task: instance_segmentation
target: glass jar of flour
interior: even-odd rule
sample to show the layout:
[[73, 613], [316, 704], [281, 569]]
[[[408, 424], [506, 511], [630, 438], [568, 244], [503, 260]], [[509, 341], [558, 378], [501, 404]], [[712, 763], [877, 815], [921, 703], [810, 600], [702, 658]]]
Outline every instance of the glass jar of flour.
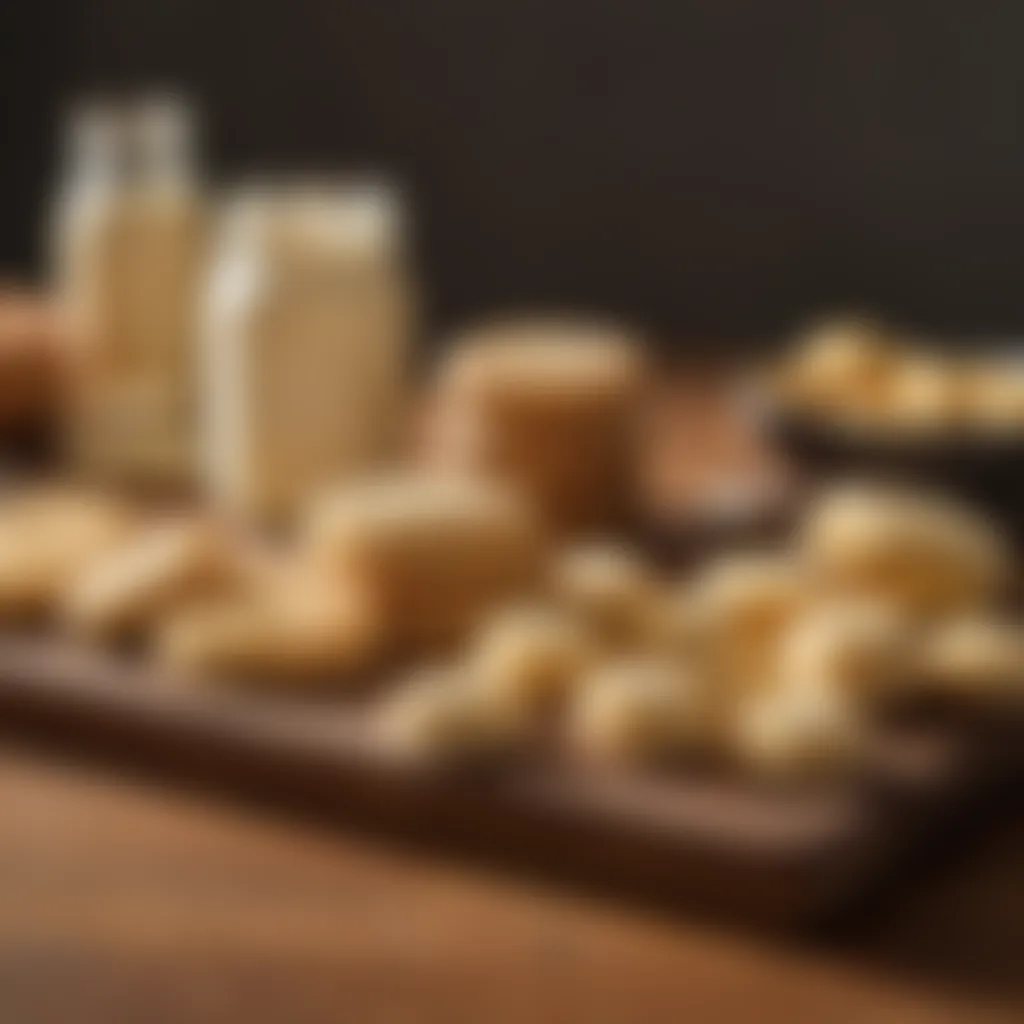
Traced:
[[202, 434], [206, 482], [211, 496], [231, 511], [258, 518], [285, 517], [319, 488], [379, 463], [389, 455], [399, 430], [403, 384], [413, 320], [413, 300], [398, 198], [379, 183], [349, 181], [249, 188], [226, 204], [204, 308], [202, 372]]
[[55, 205], [51, 242], [58, 297], [77, 345], [68, 441], [80, 470], [120, 481], [178, 485], [195, 479], [196, 321], [199, 278], [204, 257], [204, 212], [194, 164], [192, 121], [188, 109], [173, 100], [155, 99], [80, 108], [69, 121], [67, 162]]

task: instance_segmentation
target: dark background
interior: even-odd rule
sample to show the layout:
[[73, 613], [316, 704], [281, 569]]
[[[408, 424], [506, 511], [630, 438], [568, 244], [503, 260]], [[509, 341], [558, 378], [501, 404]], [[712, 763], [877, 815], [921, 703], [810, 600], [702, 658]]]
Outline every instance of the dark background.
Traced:
[[251, 166], [380, 165], [396, 169], [416, 197], [422, 254], [437, 318], [446, 324], [494, 307], [539, 303], [598, 307], [637, 317], [669, 335], [734, 337], [775, 333], [808, 309], [857, 303], [948, 332], [1024, 330], [1024, 4], [1017, 0], [288, 0], [4, 0], [0, 14], [0, 267], [28, 274], [38, 267], [37, 222], [53, 175], [56, 114], [65, 99], [79, 90], [165, 83], [183, 86], [206, 110], [210, 168], [221, 181]]

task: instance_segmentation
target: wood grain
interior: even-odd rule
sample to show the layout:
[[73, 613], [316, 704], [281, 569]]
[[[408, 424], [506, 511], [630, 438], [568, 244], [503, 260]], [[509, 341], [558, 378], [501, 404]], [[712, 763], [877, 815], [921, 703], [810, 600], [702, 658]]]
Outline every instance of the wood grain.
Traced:
[[[949, 882], [929, 886], [908, 911], [888, 919], [846, 951], [789, 947], [654, 916], [418, 856], [343, 833], [299, 830], [260, 815], [65, 764], [57, 765], [9, 748], [0, 753], [0, 1018], [7, 1022], [254, 1022], [399, 1021], [420, 1022], [711, 1021], [935, 1022], [1013, 1019], [1020, 991], [1012, 982], [1024, 915], [1024, 831], [1003, 834]], [[989, 970], [959, 978], [954, 963], [979, 965], [985, 959]]]

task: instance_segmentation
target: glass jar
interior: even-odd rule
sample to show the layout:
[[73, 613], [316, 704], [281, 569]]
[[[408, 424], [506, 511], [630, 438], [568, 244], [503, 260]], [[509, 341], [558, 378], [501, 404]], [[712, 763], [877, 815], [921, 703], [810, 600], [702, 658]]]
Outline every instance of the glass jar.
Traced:
[[193, 161], [192, 120], [187, 109], [172, 100], [154, 99], [79, 108], [69, 120], [67, 158], [55, 205], [51, 242], [57, 294], [77, 347], [69, 442], [78, 467], [108, 479], [178, 485], [193, 478], [196, 464], [195, 407], [196, 373], [196, 300], [204, 247], [204, 215]]
[[253, 187], [238, 194], [226, 205], [203, 313], [203, 446], [207, 490], [223, 507], [257, 518], [285, 516], [320, 487], [386, 460], [396, 440], [402, 408], [401, 399], [413, 320], [413, 296], [406, 258], [403, 221], [397, 195], [377, 182], [352, 182]]

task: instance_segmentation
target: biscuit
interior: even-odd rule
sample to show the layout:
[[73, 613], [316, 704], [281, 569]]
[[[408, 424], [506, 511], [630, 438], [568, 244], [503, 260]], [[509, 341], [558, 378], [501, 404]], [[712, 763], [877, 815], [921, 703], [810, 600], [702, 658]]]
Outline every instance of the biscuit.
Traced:
[[438, 369], [429, 458], [436, 467], [499, 479], [524, 495], [550, 529], [562, 535], [577, 535], [617, 524], [628, 512], [633, 499], [633, 458], [638, 402], [647, 373], [640, 345], [630, 332], [613, 324], [576, 318], [548, 319], [538, 318], [502, 321], [474, 329], [456, 339]]
[[116, 639], [142, 631], [163, 613], [179, 605], [215, 592], [238, 580], [240, 574], [239, 555], [227, 533], [210, 522], [192, 518], [162, 523], [142, 531], [123, 545], [94, 561], [72, 583], [64, 595], [62, 605], [65, 621], [76, 631], [99, 638]]
[[508, 753], [523, 742], [527, 734], [527, 722], [508, 703], [494, 699], [494, 695], [476, 684], [464, 670], [456, 667], [436, 667], [418, 670], [395, 688], [379, 708], [376, 723], [376, 735], [383, 749], [392, 756], [432, 764], [475, 763]]
[[850, 771], [858, 764], [864, 751], [865, 729], [856, 707], [835, 688], [811, 685], [789, 685], [783, 684], [747, 694], [737, 706], [733, 722], [733, 749], [739, 763], [755, 775], [767, 780], [796, 781], [830, 777]]
[[921, 644], [916, 669], [917, 690], [922, 693], [981, 701], [991, 700], [1020, 702], [1024, 697], [1024, 627], [1018, 622], [973, 615], [969, 615], [941, 624]]
[[570, 743], [586, 757], [601, 761], [636, 762], [665, 760], [706, 748], [710, 738], [706, 698], [699, 680], [674, 660], [651, 656], [633, 656], [602, 664], [592, 671], [577, 690], [569, 710], [568, 727]]
[[895, 362], [892, 331], [882, 323], [865, 316], [853, 314], [830, 317], [811, 325], [797, 339], [796, 350], [784, 365], [777, 381], [777, 386], [788, 403], [820, 413], [835, 413], [855, 407], [868, 410], [885, 398]]
[[509, 415], [518, 415], [533, 421], [543, 409], [555, 416], [567, 414], [568, 410], [606, 410], [634, 400], [646, 372], [642, 346], [631, 330], [611, 322], [577, 317], [525, 317], [495, 321], [466, 332], [453, 340], [438, 373], [441, 392], [449, 400], [485, 405]]
[[311, 682], [358, 683], [379, 658], [384, 636], [381, 621], [371, 600], [356, 588], [327, 587], [320, 581], [298, 575], [277, 580], [272, 586], [191, 605], [166, 616], [158, 628], [156, 646], [159, 659], [171, 668], [197, 676], [298, 686]]
[[686, 613], [676, 627], [686, 631], [687, 642], [721, 686], [731, 691], [763, 685], [772, 673], [779, 640], [787, 626], [805, 607], [809, 596], [807, 576], [799, 562], [787, 554], [738, 554], [719, 557], [708, 564], [691, 583], [688, 591]]
[[512, 608], [500, 612], [485, 624], [470, 653], [473, 677], [498, 699], [520, 708], [530, 717], [558, 707], [579, 683], [581, 677], [594, 659], [595, 646], [587, 631], [578, 620], [562, 612], [538, 606]]
[[404, 476], [345, 488], [317, 503], [309, 517], [302, 542], [304, 557], [320, 571], [343, 580], [353, 579], [373, 597], [399, 645], [414, 651], [462, 642], [494, 607], [527, 591], [537, 583], [544, 543], [534, 520], [521, 501], [501, 487], [479, 481]]
[[802, 550], [826, 586], [841, 592], [859, 594], [889, 603], [903, 612], [923, 618], [945, 615], [992, 602], [1005, 590], [1011, 558], [1005, 540], [988, 521], [946, 500], [880, 485], [843, 485], [825, 494], [807, 520], [802, 533]]
[[906, 681], [910, 636], [905, 618], [879, 602], [851, 600], [819, 603], [793, 621], [780, 640], [778, 659], [778, 678], [788, 685], [798, 684], [836, 687], [851, 699], [872, 704], [883, 701]]
[[611, 649], [644, 646], [656, 635], [661, 595], [660, 585], [640, 556], [624, 547], [611, 544], [594, 544], [570, 549], [556, 559], [550, 571], [550, 587], [553, 600], [585, 625], [599, 644]]
[[21, 621], [45, 616], [55, 611], [66, 586], [93, 561], [123, 543], [136, 527], [136, 518], [132, 510], [120, 502], [88, 493], [61, 489], [47, 488], [12, 497], [0, 510], [0, 621]]

